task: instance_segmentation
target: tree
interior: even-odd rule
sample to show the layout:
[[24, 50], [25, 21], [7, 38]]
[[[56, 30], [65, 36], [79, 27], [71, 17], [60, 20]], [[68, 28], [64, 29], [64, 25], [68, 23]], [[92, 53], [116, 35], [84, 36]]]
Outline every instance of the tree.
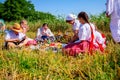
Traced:
[[0, 5], [0, 18], [2, 18], [2, 14], [4, 11], [4, 6], [1, 2]]
[[33, 14], [33, 16], [29, 16], [29, 20], [46, 20], [44, 19], [51, 20], [55, 20], [57, 18], [55, 16], [49, 13], [39, 12], [41, 11], [35, 11]]
[[55, 19], [57, 18], [53, 15], [49, 13], [39, 12], [41, 11], [35, 11], [34, 6], [31, 2], [30, 0], [7, 0], [3, 3], [0, 3], [0, 18], [2, 18], [6, 20], [7, 21], [19, 20], [25, 18], [23, 19], [27, 19], [31, 21], [35, 20], [33, 21], [38, 20], [43, 20], [47, 19], [47, 20], [51, 19]]
[[[3, 6], [1, 7], [0, 8], [0, 14], [2, 14], [2, 16], [1, 17], [6, 20], [9, 21], [14, 20], [18, 20], [22, 18], [27, 18], [32, 15], [33, 12], [35, 12], [34, 5], [30, 2], [32, 1], [24, 0], [7, 0], [2, 4], [1, 2], [0, 6]], [[3, 7], [5, 8], [2, 8]]]

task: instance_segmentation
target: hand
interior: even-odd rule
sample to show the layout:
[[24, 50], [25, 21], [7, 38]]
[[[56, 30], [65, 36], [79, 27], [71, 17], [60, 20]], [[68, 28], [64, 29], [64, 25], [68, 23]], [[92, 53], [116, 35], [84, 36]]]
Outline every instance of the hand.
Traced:
[[106, 13], [106, 17], [108, 17], [109, 19], [110, 15], [109, 17], [108, 13]]
[[15, 41], [13, 42], [17, 42], [21, 41], [17, 38], [13, 40]]
[[49, 37], [51, 35], [47, 34], [45, 35]]
[[43, 30], [42, 35], [46, 35], [46, 34]]
[[28, 37], [24, 36], [23, 39], [26, 39]]
[[39, 38], [41, 38], [40, 34], [37, 38], [41, 39]]

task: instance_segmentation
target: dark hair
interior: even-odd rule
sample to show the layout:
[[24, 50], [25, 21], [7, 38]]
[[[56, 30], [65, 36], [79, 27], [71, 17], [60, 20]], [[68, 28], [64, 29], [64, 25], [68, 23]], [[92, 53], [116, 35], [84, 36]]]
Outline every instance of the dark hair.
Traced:
[[73, 20], [66, 20], [67, 23], [71, 22]]
[[78, 18], [83, 18], [88, 24], [89, 22], [89, 18], [86, 12], [81, 12], [78, 14]]
[[49, 25], [46, 23], [45, 22], [42, 26], [42, 27], [47, 26]]

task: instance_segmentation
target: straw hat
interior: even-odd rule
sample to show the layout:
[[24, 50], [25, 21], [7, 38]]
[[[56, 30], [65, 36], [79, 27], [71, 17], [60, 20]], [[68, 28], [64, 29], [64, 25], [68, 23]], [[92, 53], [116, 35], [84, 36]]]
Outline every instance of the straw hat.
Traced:
[[74, 14], [68, 14], [68, 16], [66, 18], [67, 21], [73, 20], [77, 18]]
[[13, 27], [10, 29], [16, 32], [22, 32], [23, 31], [19, 24], [18, 23], [14, 23]]

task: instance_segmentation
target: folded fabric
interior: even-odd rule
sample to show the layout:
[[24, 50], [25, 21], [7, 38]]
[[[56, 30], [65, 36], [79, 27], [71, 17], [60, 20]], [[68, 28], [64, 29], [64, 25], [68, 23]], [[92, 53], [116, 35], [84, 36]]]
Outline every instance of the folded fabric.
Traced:
[[37, 45], [37, 41], [32, 39], [28, 38], [28, 41], [26, 45], [24, 46], [36, 45]]

